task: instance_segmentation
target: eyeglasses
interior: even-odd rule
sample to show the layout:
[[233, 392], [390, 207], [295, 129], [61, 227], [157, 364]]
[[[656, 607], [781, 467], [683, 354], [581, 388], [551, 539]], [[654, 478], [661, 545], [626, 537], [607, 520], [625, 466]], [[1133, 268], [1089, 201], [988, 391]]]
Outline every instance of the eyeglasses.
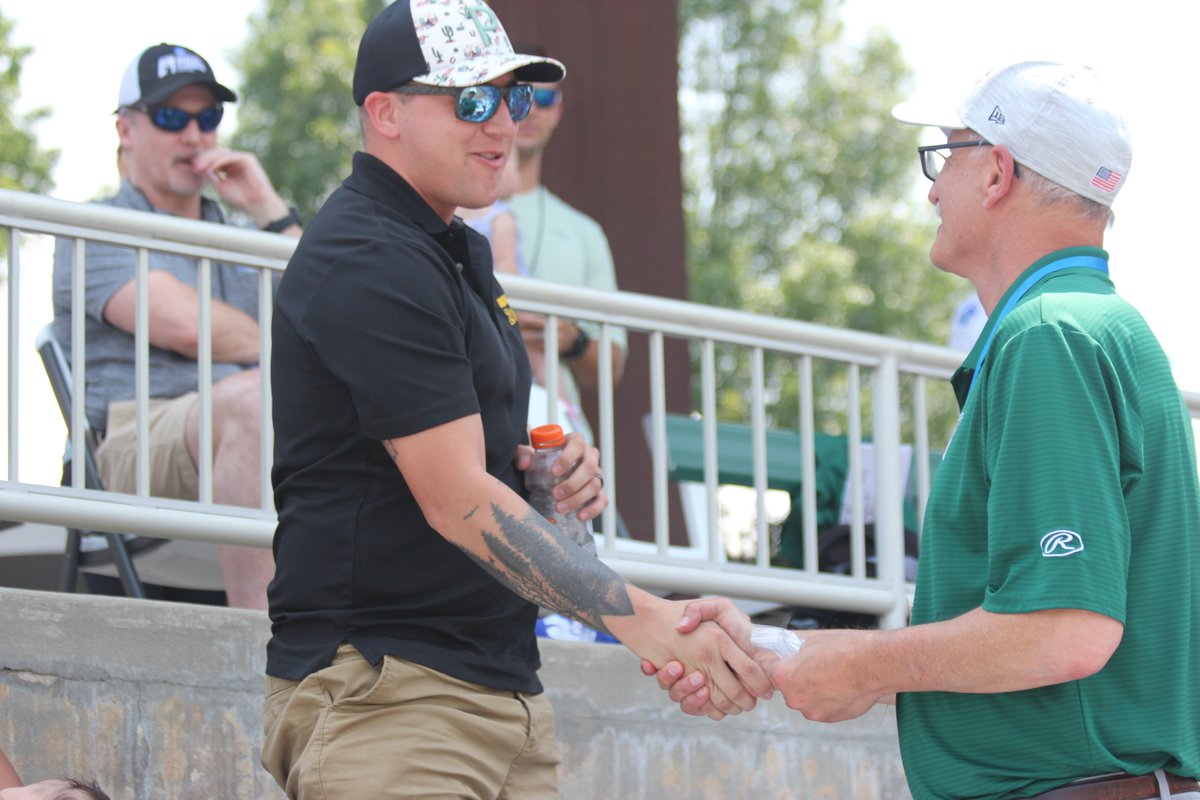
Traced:
[[990, 144], [983, 140], [965, 141], [918, 147], [918, 152], [923, 173], [930, 181], [934, 181], [940, 172], [949, 156], [937, 151], [981, 146]]
[[561, 100], [562, 94], [561, 90], [549, 88], [535, 88], [533, 94], [533, 102], [540, 108], [549, 108], [554, 106]]
[[[930, 181], [934, 181], [942, 169], [949, 156], [937, 151], [980, 146], [992, 146], [989, 142], [982, 140], [967, 141], [948, 143], [937, 145], [923, 146], [917, 148], [923, 173]], [[1019, 166], [1014, 160], [1013, 167], [1013, 178], [1019, 178]]]
[[448, 95], [456, 97], [455, 110], [456, 117], [465, 122], [482, 123], [491, 119], [499, 108], [501, 97], [506, 101], [513, 122], [519, 122], [528, 116], [533, 99], [534, 89], [530, 84], [516, 84], [505, 88], [489, 85], [478, 85], [458, 88], [417, 85], [408, 85], [395, 88], [390, 91], [407, 95]]
[[161, 130], [173, 133], [183, 131], [194, 118], [200, 130], [206, 133], [214, 131], [221, 122], [223, 115], [223, 106], [218, 104], [195, 113], [191, 113], [179, 108], [170, 106], [152, 106], [138, 105], [133, 107], [147, 114], [152, 123]]

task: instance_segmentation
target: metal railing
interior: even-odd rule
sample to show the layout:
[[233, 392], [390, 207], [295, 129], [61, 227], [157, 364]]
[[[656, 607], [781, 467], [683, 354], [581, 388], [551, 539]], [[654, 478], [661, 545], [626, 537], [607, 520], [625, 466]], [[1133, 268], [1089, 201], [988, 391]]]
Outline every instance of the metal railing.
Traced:
[[[295, 240], [247, 230], [0, 190], [0, 223], [9, 233], [7, 289], [7, 480], [0, 482], [0, 519], [190, 540], [269, 547], [275, 524], [269, 479], [271, 442], [269, 367], [270, 354], [271, 272], [284, 269]], [[506, 276], [504, 283], [514, 307], [601, 324], [599, 408], [595, 428], [613, 502], [602, 521], [605, 532], [617, 530], [615, 511], [625, 490], [615, 460], [612, 334], [619, 327], [647, 338], [651, 391], [648, 431], [654, 518], [636, 527], [654, 532], [650, 542], [604, 536], [598, 551], [604, 560], [633, 582], [650, 588], [699, 594], [712, 593], [784, 604], [836, 609], [877, 615], [885, 627], [904, 624], [911, 588], [905, 577], [901, 430], [906, 420], [911, 429], [917, 512], [922, 513], [931, 477], [926, 392], [955, 368], [962, 356], [946, 348], [625, 292], [601, 292]], [[126, 245], [137, 251], [137, 401], [140, 468], [135, 496], [88, 490], [77, 465], [63, 488], [54, 481], [22, 479], [19, 443], [23, 417], [19, 388], [20, 363], [33, 355], [32, 340], [22, 333], [24, 314], [46, 300], [21, 297], [26, 276], [51, 270], [50, 260], [27, 265], [22, 258], [24, 236], [38, 234], [75, 238], [72, 353], [84, 353], [82, 292], [87, 241]], [[201, 343], [210, 341], [211, 318], [207, 277], [214, 260], [260, 269], [262, 509], [246, 509], [212, 503], [211, 347], [201, 346], [198, 357], [201, 428], [200, 497], [197, 501], [164, 500], [148, 494], [146, 416], [148, 396], [147, 253], [153, 249], [196, 257], [199, 271]], [[755, 522], [753, 563], [736, 563], [728, 557], [719, 518], [718, 348], [738, 350], [750, 363], [749, 399]], [[696, 353], [706, 526], [688, 547], [671, 546], [668, 506], [672, 475], [665, 395], [665, 341], [686, 340]], [[771, 393], [764, 368], [766, 357], [792, 359], [799, 381], [799, 501], [804, 556], [802, 569], [774, 566], [766, 503], [769, 484], [767, 410]], [[851, 530], [851, 567], [847, 575], [828, 574], [818, 569], [816, 427], [814, 362], [841, 364], [845, 373], [846, 504]], [[867, 568], [865, 533], [869, 505], [873, 509], [876, 562], [873, 576]], [[74, 397], [73, 451], [82, 452], [83, 397]], [[870, 436], [863, 437], [864, 375], [869, 388]], [[83, 359], [74, 359], [72, 384], [85, 387]], [[874, 464], [862, 464], [863, 439], [871, 440]], [[557, 352], [553, 319], [547, 326], [547, 352]], [[547, 416], [554, 421], [558, 411], [555, 392], [548, 392]], [[554, 386], [559, 365], [549, 360], [547, 383]], [[1188, 394], [1193, 416], [1200, 416], [1200, 396]], [[59, 447], [50, 432], [38, 447]], [[873, 467], [873, 483], [864, 482], [863, 466]], [[910, 387], [907, 406], [902, 402], [901, 382]]]

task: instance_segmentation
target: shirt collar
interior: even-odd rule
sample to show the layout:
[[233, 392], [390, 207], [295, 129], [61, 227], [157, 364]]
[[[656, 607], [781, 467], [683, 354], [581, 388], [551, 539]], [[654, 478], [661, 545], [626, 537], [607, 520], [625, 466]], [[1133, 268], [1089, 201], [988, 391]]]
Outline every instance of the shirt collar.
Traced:
[[401, 213], [428, 234], [436, 237], [444, 233], [452, 227], [441, 219], [410, 184], [393, 169], [375, 156], [361, 151], [354, 153], [352, 174], [344, 181], [347, 187], [363, 194]]
[[[158, 208], [152, 205], [142, 190], [126, 179], [122, 183], [115, 198], [133, 209], [172, 216], [177, 216], [169, 212]], [[221, 223], [225, 222], [224, 214], [219, 204], [206, 196], [201, 195], [201, 220]]]
[[[960, 408], [964, 407], [974, 374], [979, 367], [985, 343], [990, 339], [993, 330], [1002, 320], [995, 314], [995, 310], [1005, 308], [1011, 297], [1026, 281], [1031, 275], [1054, 262], [1078, 256], [1091, 256], [1108, 261], [1107, 251], [1097, 247], [1081, 246], [1057, 250], [1038, 259], [1014, 280], [994, 307], [969, 354], [950, 379], [958, 398]], [[1017, 305], [1042, 293], [1040, 290], [1056, 277], [1083, 274], [1095, 276], [1098, 280], [1108, 280], [1102, 273], [1083, 267], [1070, 267], [1045, 275], [1026, 291], [1025, 295], [1017, 300]]]

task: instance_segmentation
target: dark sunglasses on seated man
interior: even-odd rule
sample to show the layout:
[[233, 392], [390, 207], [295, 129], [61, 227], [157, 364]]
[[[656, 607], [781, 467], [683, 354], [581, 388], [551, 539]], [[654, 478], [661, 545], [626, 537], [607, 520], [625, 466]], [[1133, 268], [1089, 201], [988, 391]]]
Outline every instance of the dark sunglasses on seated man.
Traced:
[[415, 84], [411, 84], [394, 88], [393, 92], [406, 95], [447, 95], [456, 97], [455, 110], [456, 117], [465, 122], [482, 123], [491, 119], [498, 110], [502, 97], [508, 105], [510, 116], [514, 122], [519, 122], [528, 116], [532, 103], [534, 90], [530, 84], [516, 84], [505, 88], [489, 85], [478, 85], [458, 88], [446, 87], [437, 87]]
[[179, 108], [170, 106], [155, 106], [137, 105], [132, 107], [145, 113], [156, 127], [167, 132], [179, 132], [185, 129], [192, 119], [195, 119], [200, 131], [207, 133], [214, 131], [222, 120], [223, 114], [223, 105], [217, 104], [195, 113], [191, 113]]

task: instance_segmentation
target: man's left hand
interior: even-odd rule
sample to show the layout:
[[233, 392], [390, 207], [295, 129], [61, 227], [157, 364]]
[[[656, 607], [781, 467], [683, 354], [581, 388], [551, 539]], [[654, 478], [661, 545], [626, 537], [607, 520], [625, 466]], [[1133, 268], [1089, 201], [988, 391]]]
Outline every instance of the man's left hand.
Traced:
[[[588, 444], [585, 438], [576, 431], [566, 434], [566, 442], [563, 451], [552, 466], [552, 470], [556, 477], [564, 476], [554, 489], [557, 511], [565, 513], [575, 509], [580, 520], [597, 519], [609, 503], [604, 487], [604, 474], [600, 464], [600, 455], [598, 449]], [[520, 471], [527, 469], [532, 460], [532, 449], [525, 445], [519, 445], [514, 457], [514, 466]]]

